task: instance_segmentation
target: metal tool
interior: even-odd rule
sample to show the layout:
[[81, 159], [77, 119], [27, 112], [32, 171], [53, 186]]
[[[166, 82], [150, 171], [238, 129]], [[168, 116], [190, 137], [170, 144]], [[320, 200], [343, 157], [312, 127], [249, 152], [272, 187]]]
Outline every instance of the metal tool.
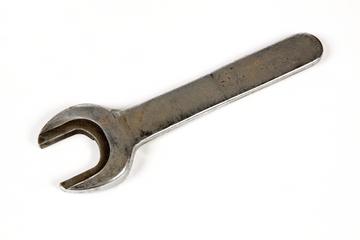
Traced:
[[268, 85], [302, 70], [316, 63], [321, 57], [323, 50], [321, 43], [315, 36], [308, 34], [297, 34], [253, 54], [232, 63], [212, 73], [183, 86], [124, 111], [105, 108], [100, 106], [87, 104], [74, 106], [64, 110], [51, 119], [42, 129], [38, 139], [39, 146], [43, 148], [78, 133], [85, 134], [96, 141], [100, 149], [100, 161], [96, 166], [76, 176], [61, 183], [62, 189], [77, 191], [87, 190], [97, 188], [119, 179], [123, 179], [128, 175], [136, 149], [143, 144], [168, 130], [207, 111], [245, 96]]

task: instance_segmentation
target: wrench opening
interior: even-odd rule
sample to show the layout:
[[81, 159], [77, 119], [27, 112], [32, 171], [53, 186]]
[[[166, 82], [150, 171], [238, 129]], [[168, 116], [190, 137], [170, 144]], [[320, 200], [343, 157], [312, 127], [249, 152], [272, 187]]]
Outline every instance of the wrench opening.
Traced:
[[38, 140], [38, 142], [41, 148], [45, 148], [62, 140], [70, 137], [76, 134], [82, 134], [87, 136], [91, 139], [96, 141], [98, 145], [100, 153], [100, 159], [96, 166], [61, 183], [60, 184], [65, 190], [87, 179], [100, 171], [105, 165], [109, 157], [110, 148], [107, 140], [104, 133], [98, 125], [94, 123], [89, 120], [81, 119], [73, 120], [52, 129], [40, 133]]
[[85, 191], [99, 187], [122, 177], [126, 178], [131, 164], [131, 156], [133, 149], [134, 143], [128, 135], [125, 125], [119, 123], [119, 115], [108, 109], [100, 106], [89, 104], [81, 104], [69, 108], [62, 111], [50, 120], [42, 129], [38, 138], [38, 142], [41, 148], [49, 146], [61, 140], [80, 133], [85, 135], [97, 142], [100, 152], [100, 160], [96, 166], [80, 174], [61, 183], [61, 187], [65, 190], [80, 191]]

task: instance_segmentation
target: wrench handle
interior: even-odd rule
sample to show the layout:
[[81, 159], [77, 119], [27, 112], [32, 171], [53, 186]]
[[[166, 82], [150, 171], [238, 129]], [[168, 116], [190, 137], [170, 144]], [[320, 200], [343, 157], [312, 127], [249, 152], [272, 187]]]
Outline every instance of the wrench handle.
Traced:
[[323, 50], [321, 42], [314, 36], [309, 34], [297, 34], [253, 54], [249, 55], [226, 66], [212, 73], [169, 92], [154, 98], [142, 104], [129, 109], [124, 112], [124, 116], [137, 142], [143, 142], [191, 118], [225, 103], [231, 102], [268, 85], [309, 67], [318, 61], [322, 54]]

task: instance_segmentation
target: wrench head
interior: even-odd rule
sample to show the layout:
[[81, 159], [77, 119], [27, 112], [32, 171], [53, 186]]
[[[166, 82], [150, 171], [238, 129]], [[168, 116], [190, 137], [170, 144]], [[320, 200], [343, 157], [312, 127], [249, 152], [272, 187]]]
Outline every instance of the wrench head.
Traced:
[[84, 134], [97, 142], [100, 152], [100, 160], [96, 166], [84, 172], [65, 181], [60, 184], [64, 190], [75, 191], [83, 191], [98, 188], [115, 180], [119, 180], [123, 179], [127, 176], [131, 166], [134, 143], [126, 128], [126, 124], [121, 124], [121, 113], [117, 110], [112, 110], [96, 105], [83, 104], [74, 106], [64, 110], [51, 119], [42, 129], [38, 138], [38, 143], [42, 149], [64, 139], [76, 134]]

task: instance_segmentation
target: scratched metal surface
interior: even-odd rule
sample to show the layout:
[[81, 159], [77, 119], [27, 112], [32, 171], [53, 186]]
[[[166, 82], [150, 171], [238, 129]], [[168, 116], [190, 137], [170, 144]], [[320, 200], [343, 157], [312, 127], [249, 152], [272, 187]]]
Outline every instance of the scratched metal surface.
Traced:
[[265, 84], [284, 75], [295, 71], [315, 61], [321, 57], [323, 49], [319, 40], [311, 34], [298, 34], [232, 63], [216, 71], [190, 83], [157, 97], [126, 111], [124, 115], [132, 131], [138, 139], [140, 141], [204, 111], [245, 93], [255, 88]]

